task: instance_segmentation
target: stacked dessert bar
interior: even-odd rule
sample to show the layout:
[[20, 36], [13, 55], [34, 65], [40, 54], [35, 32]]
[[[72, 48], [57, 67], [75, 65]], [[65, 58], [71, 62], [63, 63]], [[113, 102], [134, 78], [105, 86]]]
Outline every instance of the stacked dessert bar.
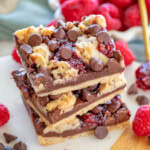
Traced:
[[[125, 67], [123, 58], [119, 50], [116, 50], [112, 39], [106, 29], [106, 22], [103, 16], [99, 15], [91, 15], [87, 17], [83, 17], [81, 22], [69, 22], [65, 23], [62, 21], [58, 21], [55, 28], [54, 26], [46, 27], [40, 26], [36, 28], [32, 26], [28, 28], [16, 31], [14, 35], [17, 49], [23, 65], [23, 69], [17, 70], [12, 72], [12, 75], [21, 93], [23, 101], [31, 117], [38, 136], [39, 143], [43, 145], [47, 145], [59, 143], [71, 138], [90, 134], [99, 127], [102, 127], [100, 133], [107, 129], [111, 129], [115, 127], [125, 127], [128, 123], [130, 117], [130, 113], [124, 102], [122, 100], [120, 95], [124, 90], [126, 86], [126, 82], [124, 78], [124, 73]], [[99, 138], [103, 138], [103, 136], [99, 134]]]

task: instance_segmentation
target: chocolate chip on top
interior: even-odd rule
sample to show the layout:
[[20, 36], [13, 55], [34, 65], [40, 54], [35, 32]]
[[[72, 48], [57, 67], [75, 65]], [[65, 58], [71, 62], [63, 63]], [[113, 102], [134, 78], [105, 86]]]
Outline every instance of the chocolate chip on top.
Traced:
[[60, 56], [64, 59], [66, 60], [71, 58], [73, 53], [74, 52], [70, 49], [66, 47], [62, 47], [60, 50]]
[[101, 43], [103, 43], [107, 45], [112, 41], [110, 35], [105, 31], [100, 31], [100, 32], [96, 34], [97, 40]]
[[77, 39], [80, 35], [79, 31], [77, 31], [72, 29], [68, 31], [67, 34], [68, 37], [70, 41], [75, 42], [77, 41]]
[[101, 27], [97, 24], [93, 24], [89, 26], [86, 32], [87, 34], [96, 35], [101, 29]]
[[65, 22], [62, 20], [58, 20], [56, 24], [56, 29], [57, 29], [61, 26], [64, 30], [65, 28]]
[[24, 44], [20, 46], [19, 50], [23, 53], [26, 58], [33, 52], [32, 49], [32, 47], [31, 46], [27, 44]]
[[52, 52], [56, 51], [59, 47], [59, 43], [58, 42], [54, 40], [51, 40], [48, 42], [49, 50]]
[[46, 43], [44, 44], [48, 45], [49, 39], [47, 36], [43, 36], [42, 39], [42, 43]]
[[29, 37], [28, 42], [28, 44], [33, 47], [36, 46], [40, 45], [42, 42], [42, 37], [38, 34], [33, 34]]
[[53, 37], [61, 39], [64, 39], [66, 36], [66, 34], [61, 25], [59, 28], [54, 31], [53, 36]]
[[90, 67], [92, 70], [97, 72], [102, 70], [104, 67], [104, 65], [102, 61], [94, 57], [93, 56], [90, 60], [89, 65], [90, 63]]
[[103, 126], [100, 126], [96, 128], [94, 133], [95, 133], [96, 138], [100, 139], [104, 139], [108, 134], [108, 129], [107, 128]]

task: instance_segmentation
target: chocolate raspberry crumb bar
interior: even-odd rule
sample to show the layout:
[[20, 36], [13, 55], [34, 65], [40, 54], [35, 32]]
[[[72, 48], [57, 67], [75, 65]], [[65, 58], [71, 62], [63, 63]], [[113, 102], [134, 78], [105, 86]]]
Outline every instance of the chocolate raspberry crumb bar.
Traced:
[[106, 22], [103, 16], [99, 15], [92, 15], [83, 18], [81, 22], [69, 22], [65, 23], [61, 21], [58, 21], [56, 27], [51, 26], [47, 27], [40, 26], [36, 28], [32, 26], [28, 28], [16, 31], [14, 34], [14, 38], [16, 43], [17, 49], [23, 65], [26, 71], [33, 88], [37, 95], [41, 97], [51, 95], [56, 95], [77, 90], [81, 89], [98, 84], [99, 83], [101, 84], [105, 78], [110, 79], [108, 78], [114, 79], [120, 76], [124, 71], [124, 61], [122, 56], [118, 50], [116, 50], [114, 43], [112, 39], [108, 33], [106, 29]]
[[27, 103], [27, 101], [23, 99], [25, 105], [32, 119], [38, 138], [40, 144], [43, 145], [50, 145], [62, 142], [66, 141], [65, 140], [77, 137], [90, 135], [95, 133], [95, 136], [100, 139], [101, 139], [107, 136], [108, 132], [109, 131], [114, 129], [123, 128], [129, 126], [129, 122], [128, 121], [130, 117], [130, 113], [128, 109], [125, 104], [121, 100], [121, 96], [117, 95], [119, 96], [114, 97], [115, 101], [119, 104], [114, 107], [113, 102], [112, 100], [108, 101], [107, 103], [96, 106], [95, 108], [82, 115], [78, 115], [64, 124], [63, 124], [56, 126], [47, 126], [44, 122], [40, 121], [42, 120], [35, 112]]
[[[107, 80], [105, 79], [101, 84], [99, 83], [93, 86], [90, 86], [86, 88], [74, 91], [61, 94], [57, 95], [51, 95], [43, 97], [41, 97], [37, 96], [34, 90], [31, 85], [26, 73], [23, 69], [20, 70], [14, 71], [13, 70], [12, 75], [16, 83], [16, 84], [20, 90], [21, 94], [24, 98], [28, 104], [36, 112], [47, 125], [51, 125], [54, 124], [54, 126], [68, 121], [68, 119], [74, 118], [77, 115], [81, 115], [87, 112], [97, 106], [97, 105], [105, 103], [117, 95], [121, 94], [124, 90], [126, 85], [125, 79], [124, 79], [123, 75], [117, 75], [116, 78], [110, 78]], [[113, 100], [112, 100], [114, 105], [116, 105], [115, 99]], [[120, 105], [117, 106], [120, 107]]]

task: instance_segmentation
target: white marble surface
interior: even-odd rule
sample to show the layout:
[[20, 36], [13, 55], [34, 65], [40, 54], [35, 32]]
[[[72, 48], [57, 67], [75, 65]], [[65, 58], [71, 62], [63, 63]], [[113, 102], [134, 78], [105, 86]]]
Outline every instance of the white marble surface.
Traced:
[[[100, 140], [96, 139], [94, 136], [77, 138], [78, 139], [68, 140], [67, 142], [51, 146], [48, 146], [44, 147], [39, 145], [37, 139], [33, 126], [27, 112], [26, 111], [21, 99], [19, 91], [16, 87], [16, 86], [10, 74], [14, 70], [21, 67], [20, 65], [16, 63], [12, 60], [11, 56], [7, 56], [5, 57], [1, 57], [0, 60], [0, 68], [2, 72], [0, 75], [0, 103], [1, 103], [5, 104], [8, 108], [11, 116], [9, 121], [5, 126], [1, 127], [0, 128], [0, 142], [2, 142], [6, 144], [4, 140], [4, 137], [2, 136], [3, 132], [6, 132], [17, 135], [19, 137], [18, 140], [21, 140], [25, 142], [28, 146], [28, 150], [66, 150], [64, 149], [71, 150], [109, 150], [114, 143], [118, 138], [122, 132], [122, 130], [117, 130], [110, 133], [109, 134], [106, 139]], [[132, 117], [133, 118], [136, 111], [139, 106], [138, 105], [135, 100], [135, 96], [128, 96], [126, 92], [122, 95], [128, 106], [131, 111]], [[138, 67], [139, 63], [133, 63], [131, 66], [126, 69], [125, 75], [127, 79], [127, 86], [128, 86], [133, 83], [135, 79], [134, 74], [134, 70]], [[147, 91], [146, 94], [150, 96], [150, 92]], [[10, 144], [12, 145], [16, 142], [14, 142]], [[141, 94], [144, 91], [140, 91]]]

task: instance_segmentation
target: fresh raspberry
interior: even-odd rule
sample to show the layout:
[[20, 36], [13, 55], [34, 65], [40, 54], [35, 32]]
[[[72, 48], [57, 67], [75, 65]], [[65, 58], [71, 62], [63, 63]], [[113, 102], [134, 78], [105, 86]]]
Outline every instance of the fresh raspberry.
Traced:
[[135, 117], [133, 121], [132, 128], [135, 134], [139, 136], [148, 136], [150, 133], [150, 106], [146, 105], [144, 105], [140, 107], [137, 111]]
[[68, 0], [59, 0], [59, 3], [62, 4], [66, 1]]
[[48, 27], [53, 25], [55, 27], [58, 20], [56, 19], [55, 19], [50, 22], [49, 23], [47, 26]]
[[6, 106], [2, 104], [0, 104], [0, 126], [2, 126], [7, 123], [10, 117], [10, 115], [8, 110]]
[[120, 18], [121, 17], [119, 12], [120, 12], [118, 8], [113, 4], [109, 3], [105, 3], [101, 5], [100, 5], [98, 9], [96, 10], [95, 14], [100, 14], [104, 16], [106, 20], [107, 24], [107, 29], [110, 30], [117, 30], [121, 29], [122, 25]]
[[13, 58], [16, 62], [21, 63], [19, 56], [18, 57], [16, 46], [13, 48], [12, 55]]
[[124, 41], [119, 40], [115, 42], [116, 49], [119, 50], [120, 50], [120, 51], [124, 58], [125, 64], [127, 66], [131, 64], [136, 58], [134, 54], [132, 52], [128, 46], [128, 44]]
[[150, 16], [150, 0], [146, 0], [146, 4], [148, 12], [149, 18]]
[[134, 0], [109, 0], [110, 2], [114, 4], [120, 8], [126, 8], [132, 4]]
[[135, 4], [126, 9], [125, 13], [124, 14], [124, 25], [128, 28], [135, 26], [140, 26], [141, 24], [140, 13], [138, 4]]
[[97, 9], [98, 5], [98, 0], [69, 0], [65, 2], [64, 2], [61, 7], [61, 11], [63, 15], [64, 16], [66, 21], [81, 21], [81, 18], [84, 16], [86, 16], [92, 13]]

